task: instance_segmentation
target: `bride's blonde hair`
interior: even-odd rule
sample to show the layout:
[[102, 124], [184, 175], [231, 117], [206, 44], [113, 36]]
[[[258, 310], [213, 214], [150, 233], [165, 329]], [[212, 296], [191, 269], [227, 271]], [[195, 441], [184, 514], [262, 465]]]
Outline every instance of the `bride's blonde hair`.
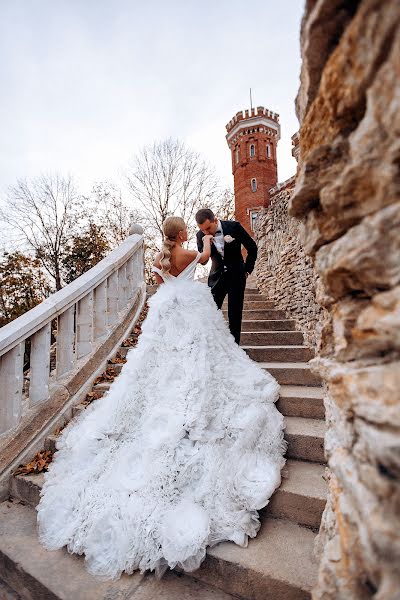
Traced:
[[163, 272], [169, 272], [171, 268], [170, 257], [171, 259], [171, 250], [175, 245], [177, 238], [179, 232], [184, 230], [186, 226], [185, 221], [181, 217], [171, 216], [166, 218], [163, 224], [163, 229], [164, 237], [161, 251], [162, 255], [160, 261], [161, 267]]

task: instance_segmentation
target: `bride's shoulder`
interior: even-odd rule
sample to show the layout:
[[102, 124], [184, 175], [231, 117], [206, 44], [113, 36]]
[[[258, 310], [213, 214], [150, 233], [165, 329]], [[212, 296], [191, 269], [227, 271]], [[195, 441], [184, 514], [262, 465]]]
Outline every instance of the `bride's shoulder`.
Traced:
[[192, 258], [193, 259], [197, 256], [198, 252], [199, 251], [193, 250], [185, 250], [185, 253], [188, 258]]

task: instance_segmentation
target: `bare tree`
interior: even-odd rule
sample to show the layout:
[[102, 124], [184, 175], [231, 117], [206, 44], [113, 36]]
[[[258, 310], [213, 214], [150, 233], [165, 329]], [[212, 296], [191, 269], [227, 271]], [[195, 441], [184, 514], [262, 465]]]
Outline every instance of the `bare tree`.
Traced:
[[102, 227], [104, 232], [111, 247], [114, 248], [126, 239], [129, 233], [129, 228], [132, 222], [139, 223], [143, 221], [143, 218], [139, 211], [131, 208], [123, 201], [121, 189], [116, 184], [106, 181], [94, 183], [90, 198], [86, 198], [87, 206], [91, 206], [90, 220]]
[[211, 204], [218, 193], [219, 185], [214, 169], [197, 153], [188, 148], [182, 141], [169, 139], [144, 147], [134, 159], [132, 166], [126, 175], [128, 186], [135, 204], [142, 214], [147, 238], [153, 240], [162, 238], [162, 226], [166, 217], [173, 214], [181, 216], [188, 225], [188, 234], [189, 240], [193, 238], [196, 228], [194, 216], [196, 212], [200, 207]]
[[235, 215], [235, 211], [234, 194], [231, 189], [227, 188], [222, 191], [222, 192], [212, 199], [208, 208], [211, 208], [216, 215], [222, 220], [230, 220], [234, 219]]
[[84, 209], [82, 198], [78, 195], [71, 176], [64, 177], [56, 173], [56, 175], [42, 175], [33, 179], [29, 182], [25, 179], [18, 180], [16, 185], [10, 186], [4, 207], [0, 211], [0, 220], [9, 225], [16, 236], [15, 241], [33, 251], [35, 256], [40, 262], [46, 272], [54, 279], [56, 290], [61, 289], [63, 284], [62, 277], [62, 258], [66, 244], [77, 229], [84, 215]]

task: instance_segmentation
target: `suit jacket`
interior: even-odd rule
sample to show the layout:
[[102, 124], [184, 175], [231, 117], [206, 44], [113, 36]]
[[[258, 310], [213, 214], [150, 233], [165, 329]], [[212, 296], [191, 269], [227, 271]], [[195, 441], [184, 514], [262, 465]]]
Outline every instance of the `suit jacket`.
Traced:
[[[257, 257], [257, 245], [253, 239], [238, 221], [221, 221], [221, 226], [223, 231], [223, 235], [230, 235], [234, 240], [230, 242], [225, 241], [223, 258], [213, 244], [211, 246], [211, 256], [212, 264], [208, 280], [208, 284], [212, 289], [219, 280], [225, 270], [238, 275], [238, 284], [241, 276], [246, 272], [250, 273], [253, 271], [255, 262]], [[205, 234], [200, 229], [197, 233], [197, 244], [199, 252], [203, 252], [203, 238]], [[244, 262], [241, 249], [242, 243], [247, 251], [247, 256]]]

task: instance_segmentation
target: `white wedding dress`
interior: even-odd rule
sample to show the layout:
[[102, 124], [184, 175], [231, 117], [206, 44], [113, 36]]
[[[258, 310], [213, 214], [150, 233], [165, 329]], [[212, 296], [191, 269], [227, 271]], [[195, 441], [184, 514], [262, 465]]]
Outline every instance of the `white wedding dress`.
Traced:
[[116, 579], [124, 572], [155, 570], [160, 577], [167, 568], [180, 567], [189, 572], [197, 569], [205, 557], [207, 547], [227, 539], [245, 547], [249, 537], [254, 537], [260, 526], [257, 510], [265, 506], [280, 482], [286, 444], [283, 438], [283, 417], [275, 406], [279, 390], [276, 380], [252, 361], [236, 343], [206, 284], [193, 280], [199, 252], [193, 262], [176, 277], [169, 274], [162, 275], [165, 282], [149, 300], [149, 311], [136, 347], [130, 350], [121, 372], [105, 395], [91, 404], [64, 428], [57, 441], [57, 450], [46, 474], [37, 511], [39, 541], [49, 550], [67, 546], [68, 552], [84, 554], [88, 571], [102, 579]]

